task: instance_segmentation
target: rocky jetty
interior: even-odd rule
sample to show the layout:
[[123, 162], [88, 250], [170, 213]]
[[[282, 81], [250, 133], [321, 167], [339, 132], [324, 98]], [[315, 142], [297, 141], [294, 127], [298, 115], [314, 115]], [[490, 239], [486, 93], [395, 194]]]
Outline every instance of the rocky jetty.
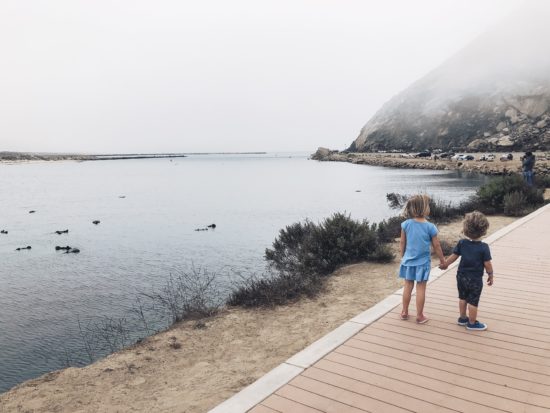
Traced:
[[65, 160], [82, 161], [94, 161], [117, 160], [144, 159], [169, 158], [183, 158], [188, 156], [186, 155], [178, 153], [156, 154], [117, 154], [97, 155], [75, 154], [55, 154], [41, 153], [19, 152], [14, 152], [0, 151], [0, 162], [41, 161], [61, 161]]
[[395, 149], [413, 151], [439, 148], [444, 150], [497, 151], [550, 150], [550, 54], [546, 53], [546, 43], [550, 37], [549, 8], [542, 4], [528, 3], [524, 8], [486, 33], [482, 35], [453, 57], [386, 103], [366, 124], [348, 150], [352, 152], [370, 152]]

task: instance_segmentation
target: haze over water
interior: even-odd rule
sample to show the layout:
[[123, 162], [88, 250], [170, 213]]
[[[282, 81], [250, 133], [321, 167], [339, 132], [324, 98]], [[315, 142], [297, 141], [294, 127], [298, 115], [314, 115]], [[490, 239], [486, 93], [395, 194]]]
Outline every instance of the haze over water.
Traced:
[[[413, 193], [423, 190], [446, 200], [458, 201], [470, 195], [485, 178], [477, 176], [461, 177], [455, 172], [393, 169], [338, 163], [308, 161], [305, 154], [269, 154], [263, 155], [207, 155], [178, 159], [0, 164], [0, 228], [10, 233], [0, 236], [0, 253], [2, 260], [0, 275], [0, 392], [18, 383], [46, 372], [64, 367], [65, 351], [79, 364], [86, 361], [78, 335], [77, 321], [100, 316], [125, 317], [135, 301], [136, 294], [164, 284], [171, 273], [196, 266], [217, 273], [222, 284], [230, 288], [237, 274], [263, 273], [265, 269], [263, 254], [283, 227], [306, 218], [317, 221], [334, 213], [346, 211], [354, 218], [375, 222], [396, 214], [387, 207], [385, 194], [389, 192]], [[56, 245], [80, 248], [81, 254], [66, 254], [54, 251]], [[213, 223], [217, 225], [215, 230], [195, 232]], [[14, 251], [18, 247], [33, 246], [31, 251]], [[54, 231], [69, 229], [69, 234], [57, 235]], [[92, 224], [93, 219], [102, 221], [98, 226]]]

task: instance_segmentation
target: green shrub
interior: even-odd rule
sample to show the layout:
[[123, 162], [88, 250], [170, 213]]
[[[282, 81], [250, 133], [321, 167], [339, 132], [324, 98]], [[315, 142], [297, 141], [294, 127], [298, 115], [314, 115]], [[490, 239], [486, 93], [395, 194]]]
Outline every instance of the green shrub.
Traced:
[[504, 195], [504, 214], [510, 216], [520, 216], [525, 214], [527, 207], [527, 199], [525, 195], [518, 191], [517, 191]]
[[336, 213], [319, 224], [315, 224], [309, 221], [293, 224], [280, 231], [279, 237], [275, 240], [271, 249], [266, 249], [265, 258], [273, 269], [283, 273], [296, 274], [308, 274], [327, 275], [334, 271], [338, 266], [364, 260], [369, 260], [379, 246], [378, 237], [367, 221], [360, 222], [352, 219], [347, 215], [340, 213]]
[[534, 180], [536, 186], [543, 189], [550, 188], [550, 175], [543, 175], [541, 176], [535, 175]]
[[401, 225], [405, 220], [405, 218], [401, 216], [395, 216], [372, 225], [372, 229], [375, 230], [379, 241], [383, 243], [391, 242], [400, 237], [401, 229]]
[[[389, 224], [371, 225], [366, 221], [353, 220], [347, 214], [337, 213], [318, 224], [308, 221], [292, 224], [281, 230], [270, 249], [266, 249], [265, 257], [272, 271], [268, 277], [258, 277], [254, 276], [244, 280], [231, 294], [227, 302], [230, 306], [254, 307], [280, 305], [304, 296], [315, 296], [323, 287], [327, 276], [339, 266], [361, 261], [389, 262], [395, 257], [389, 246], [384, 244], [379, 234], [388, 232]], [[399, 228], [402, 218], [388, 220]]]
[[369, 260], [372, 261], [382, 263], [387, 263], [392, 261], [395, 257], [395, 255], [391, 249], [388, 245], [380, 244], [376, 249], [369, 257]]
[[544, 202], [542, 189], [529, 186], [525, 183], [521, 176], [517, 175], [497, 177], [478, 189], [476, 195], [480, 204], [486, 212], [503, 213], [505, 206], [505, 196], [515, 192], [524, 196], [525, 207], [535, 207], [543, 204]]

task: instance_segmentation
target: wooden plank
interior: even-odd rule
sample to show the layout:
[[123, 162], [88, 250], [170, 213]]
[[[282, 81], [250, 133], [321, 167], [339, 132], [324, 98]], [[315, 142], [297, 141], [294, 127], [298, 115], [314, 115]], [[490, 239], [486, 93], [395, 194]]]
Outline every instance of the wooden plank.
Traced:
[[[457, 338], [486, 346], [492, 346], [526, 353], [543, 357], [548, 357], [550, 354], [547, 349], [528, 345], [534, 340], [521, 340], [521, 337], [506, 336], [499, 333], [493, 333], [489, 330], [480, 332], [468, 331], [464, 328], [454, 324], [443, 322], [437, 320], [431, 319], [429, 323], [420, 326], [413, 323], [407, 322], [391, 317], [385, 317], [377, 321], [377, 323], [398, 325], [406, 329], [417, 329], [421, 328], [428, 332], [431, 332], [449, 337]], [[549, 346], [549, 343], [540, 343], [541, 346]], [[526, 341], [527, 343], [521, 341]]]
[[547, 363], [537, 363], [533, 360], [529, 361], [505, 358], [499, 351], [494, 351], [490, 352], [483, 347], [476, 345], [469, 349], [456, 343], [454, 345], [440, 341], [432, 341], [425, 332], [421, 337], [416, 337], [411, 334], [407, 335], [396, 332], [372, 328], [366, 333], [359, 334], [355, 337], [357, 340], [368, 341], [368, 336], [374, 336], [383, 339], [393, 340], [397, 342], [401, 341], [405, 341], [409, 344], [424, 348], [452, 354], [456, 354], [468, 359], [471, 361], [478, 360], [535, 373], [550, 375], [550, 365]]
[[[511, 313], [518, 317], [520, 316], [527, 319], [533, 319], [539, 321], [543, 321], [548, 319], [548, 317], [541, 313], [540, 309], [532, 309], [521, 307], [507, 303], [499, 303], [489, 299], [491, 297], [483, 297], [479, 307], [485, 311], [485, 309], [490, 310], [496, 313]], [[430, 296], [428, 305], [437, 304], [447, 305], [453, 308], [458, 312], [458, 298], [452, 297], [452, 305], [449, 305], [450, 299], [441, 295]]]
[[[524, 310], [535, 312], [539, 314], [546, 312], [546, 310], [538, 305], [539, 304], [529, 300], [522, 301], [518, 300], [511, 300], [508, 298], [501, 298], [497, 297], [493, 294], [483, 294], [479, 305], [482, 306], [486, 303], [490, 303], [502, 307], [502, 306], [517, 309], [526, 309]], [[428, 295], [427, 300], [429, 301], [436, 297], [440, 300], [448, 299], [449, 302], [454, 301], [458, 304], [458, 295], [455, 290], [450, 289], [440, 290], [429, 288], [427, 295]], [[548, 310], [550, 311], [550, 306]]]
[[277, 394], [273, 394], [263, 401], [262, 404], [276, 411], [283, 413], [318, 413], [322, 411], [307, 406], [287, 398], [281, 396]]
[[[333, 352], [317, 363], [332, 362], [363, 370], [378, 372], [414, 384], [425, 386], [437, 390], [442, 382], [450, 386], [446, 391], [461, 392], [461, 389], [467, 389], [468, 400], [472, 397], [474, 401], [479, 391], [495, 396], [503, 402], [512, 401], [530, 404], [550, 410], [550, 396], [545, 396], [474, 378], [466, 377], [462, 375], [407, 361], [397, 359], [379, 354], [375, 354], [363, 351], [360, 358], [337, 352]], [[497, 408], [500, 402], [493, 404]]]
[[414, 363], [423, 368], [432, 368], [483, 381], [533, 393], [544, 396], [550, 395], [550, 385], [546, 385], [530, 381], [524, 380], [524, 377], [519, 378], [504, 376], [495, 372], [478, 369], [467, 365], [453, 363], [442, 360], [435, 362], [430, 357], [416, 354], [410, 354], [406, 352], [388, 347], [370, 343], [365, 343], [362, 348], [352, 347], [347, 344], [340, 347], [335, 350], [336, 353], [343, 354], [362, 359], [368, 360], [367, 354], [390, 357], [400, 363], [409, 362]]
[[[428, 391], [419, 387], [412, 389], [402, 383], [382, 376], [370, 374], [366, 374], [362, 377], [356, 376], [352, 378], [341, 374], [336, 374], [329, 370], [313, 367], [303, 372], [303, 376], [336, 387], [346, 389], [358, 394], [376, 399], [377, 400], [406, 409], [428, 413], [452, 412], [455, 409], [448, 409], [440, 405], [423, 401], [429, 396], [437, 398], [438, 394], [432, 394]], [[417, 398], [411, 397], [409, 393], [417, 391]]]
[[[491, 319], [490, 331], [502, 333], [507, 333], [512, 329], [517, 336], [518, 332], [522, 337], [527, 338], [538, 339], [541, 341], [547, 341], [550, 337], [549, 322], [538, 321], [526, 316], [524, 317], [513, 315], [513, 313], [508, 314], [504, 314], [493, 309], [480, 305], [478, 309], [478, 317], [481, 319]], [[425, 313], [438, 320], [445, 321], [451, 324], [455, 324], [459, 315], [458, 307], [457, 309], [437, 303], [431, 302], [425, 306]], [[399, 311], [393, 311], [394, 314], [399, 315]]]
[[279, 410], [275, 410], [263, 405], [257, 405], [252, 409], [247, 412], [250, 413], [283, 413]]
[[[408, 341], [411, 338], [421, 338], [431, 341], [433, 345], [444, 344], [467, 350], [476, 351], [480, 350], [479, 344], [459, 339], [424, 331], [420, 331], [412, 329], [406, 330], [398, 326], [390, 324], [382, 324], [380, 323], [367, 330], [364, 334], [370, 334], [379, 335], [383, 332], [396, 333], [404, 337], [403, 339]], [[500, 357], [506, 359], [525, 361], [536, 364], [541, 364], [546, 366], [550, 366], [550, 360], [547, 358], [494, 347], [492, 346], [484, 346], [482, 352]], [[361, 339], [361, 335], [357, 335], [356, 338]]]
[[[290, 381], [290, 385], [326, 398], [355, 408], [364, 409], [370, 412], [383, 412], [387, 411], [396, 412], [409, 412], [414, 410], [404, 409], [394, 405], [382, 402], [372, 397], [368, 397], [343, 388], [332, 386], [322, 382], [301, 375]], [[325, 411], [322, 407], [320, 410]]]
[[[346, 402], [342, 403], [320, 394], [313, 393], [290, 384], [280, 389], [277, 394], [282, 396], [288, 400], [299, 401], [301, 405], [306, 405], [318, 411], [330, 413], [346, 412], [355, 413], [374, 412], [373, 410], [369, 410], [367, 403], [361, 408], [354, 407]], [[293, 410], [286, 410], [285, 412], [293, 413]]]
[[[322, 360], [314, 367], [362, 382], [369, 383], [373, 381], [378, 385], [394, 390], [396, 394], [408, 395], [413, 399], [404, 406], [416, 411], [429, 412], [431, 406], [423, 407], [414, 399], [420, 399], [422, 403], [426, 401], [439, 404], [435, 412], [442, 411], [442, 407], [467, 413], [474, 411], [506, 411], [513, 412], [526, 407], [523, 403], [507, 398], [498, 397], [489, 393], [480, 391], [472, 392], [470, 389], [440, 380], [427, 377], [374, 363], [363, 362], [361, 370], [358, 366], [352, 366], [326, 360]], [[547, 411], [546, 407], [531, 405], [532, 411], [542, 412]]]
[[[527, 374], [526, 371], [510, 367], [477, 360], [473, 363], [469, 360], [461, 356], [440, 351], [430, 350], [429, 354], [432, 365], [437, 366], [444, 362], [448, 362], [485, 371], [489, 371], [509, 377], [526, 380], [535, 383], [550, 385], [550, 376], [542, 374], [532, 373]], [[364, 335], [361, 340], [354, 338], [348, 341], [345, 345], [365, 350], [369, 348], [369, 344], [376, 344], [392, 348], [401, 350], [407, 353], [418, 355], [426, 352], [425, 350], [412, 345], [395, 340], [386, 339], [371, 335]]]
[[[550, 331], [548, 328], [548, 324], [528, 317], [516, 316], [512, 314], [504, 314], [493, 309], [480, 306], [478, 308], [478, 319], [491, 320], [490, 331], [504, 334], [508, 334], [511, 331], [514, 335], [539, 341], [546, 342], [550, 339]], [[458, 309], [453, 309], [432, 303], [425, 306], [425, 312], [431, 315], [431, 318], [454, 325], [459, 317], [459, 313]]]

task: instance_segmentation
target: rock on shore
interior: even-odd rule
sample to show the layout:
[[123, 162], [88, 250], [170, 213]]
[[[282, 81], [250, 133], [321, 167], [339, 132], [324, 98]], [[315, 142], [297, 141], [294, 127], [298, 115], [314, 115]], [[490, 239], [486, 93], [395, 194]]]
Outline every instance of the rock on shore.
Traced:
[[[457, 161], [442, 159], [403, 157], [403, 154], [376, 153], [358, 153], [342, 152], [331, 150], [319, 150], [310, 157], [315, 160], [326, 161], [347, 162], [357, 164], [398, 168], [443, 170], [460, 170], [466, 172], [470, 172], [479, 173], [487, 175], [505, 175], [519, 173], [521, 172], [521, 153], [515, 153], [514, 160], [503, 162], [498, 160], [500, 156], [497, 156], [497, 160], [492, 162], [482, 161]], [[542, 153], [536, 153], [537, 157], [534, 171], [537, 176], [545, 176], [550, 175], [550, 162]], [[480, 154], [473, 155], [478, 159]]]

